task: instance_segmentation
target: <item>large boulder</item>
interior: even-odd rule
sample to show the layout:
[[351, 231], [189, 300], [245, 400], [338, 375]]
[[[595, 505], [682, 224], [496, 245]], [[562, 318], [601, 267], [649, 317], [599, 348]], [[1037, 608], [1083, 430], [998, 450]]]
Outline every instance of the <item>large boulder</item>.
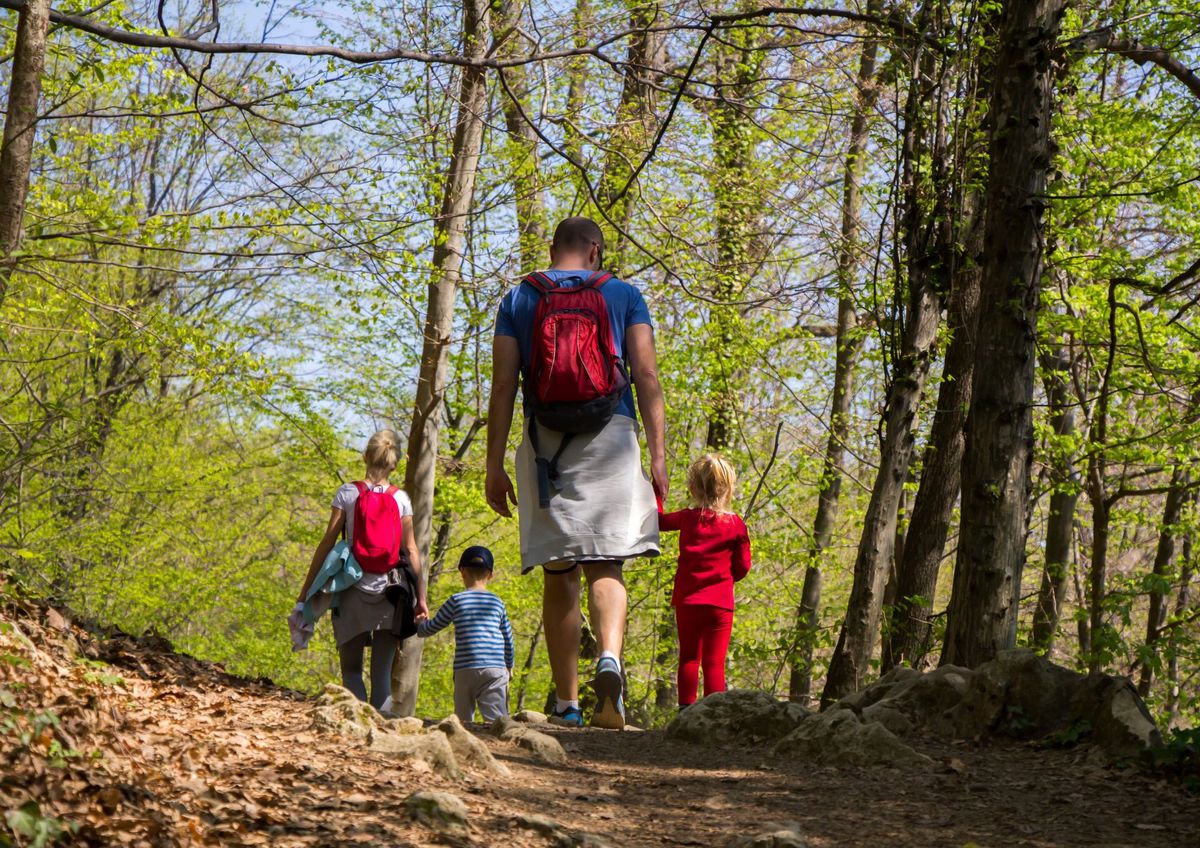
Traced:
[[1162, 740], [1145, 704], [1127, 679], [1105, 674], [1083, 675], [1056, 665], [1026, 648], [1000, 652], [994, 659], [978, 667], [960, 703], [939, 715], [931, 716], [926, 727], [950, 738], [978, 738], [992, 733], [1022, 739], [1042, 739], [1058, 737], [1064, 741], [1087, 740], [1093, 743], [1104, 759], [1134, 758]]
[[1032, 739], [1063, 729], [1069, 724], [1070, 704], [1081, 676], [1050, 662], [1028, 649], [1001, 651], [996, 658], [978, 667], [960, 702], [940, 716], [930, 716], [929, 727], [939, 734], [955, 738], [979, 738], [992, 733], [1023, 739]]
[[851, 710], [834, 708], [825, 712], [808, 716], [790, 733], [775, 745], [774, 752], [778, 756], [797, 757], [820, 764], [864, 766], [887, 766], [906, 769], [931, 767], [934, 761], [904, 743], [880, 723], [862, 720]]
[[773, 741], [783, 738], [799, 726], [812, 713], [796, 703], [780, 700], [770, 693], [754, 690], [732, 690], [710, 695], [683, 710], [667, 727], [667, 736], [704, 745], [741, 744]]
[[908, 668], [899, 668], [876, 684], [863, 691], [870, 694], [859, 711], [863, 720], [878, 722], [896, 735], [905, 735], [926, 724], [930, 717], [940, 715], [960, 703], [968, 688], [974, 673], [969, 669], [948, 665], [923, 674]]
[[1074, 714], [1090, 724], [1090, 740], [1109, 759], [1132, 759], [1146, 754], [1150, 748], [1163, 745], [1161, 736], [1144, 702], [1129, 679], [1103, 674], [1088, 675], [1079, 688], [1072, 705]]

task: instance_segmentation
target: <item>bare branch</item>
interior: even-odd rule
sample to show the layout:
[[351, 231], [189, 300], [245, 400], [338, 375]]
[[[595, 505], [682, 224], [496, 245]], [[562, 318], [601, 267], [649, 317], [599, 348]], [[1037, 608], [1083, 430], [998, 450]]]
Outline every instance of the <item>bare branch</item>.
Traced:
[[1200, 77], [1190, 68], [1163, 48], [1144, 45], [1137, 41], [1119, 38], [1110, 27], [1093, 32], [1084, 34], [1068, 42], [1066, 49], [1070, 55], [1079, 55], [1089, 52], [1105, 52], [1125, 56], [1140, 65], [1150, 62], [1158, 66], [1183, 83], [1196, 97], [1200, 98]]

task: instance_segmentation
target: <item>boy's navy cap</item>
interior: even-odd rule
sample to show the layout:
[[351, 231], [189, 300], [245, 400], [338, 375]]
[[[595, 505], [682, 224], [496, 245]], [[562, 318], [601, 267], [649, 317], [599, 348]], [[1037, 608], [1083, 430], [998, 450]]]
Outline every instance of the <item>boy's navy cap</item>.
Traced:
[[491, 552], [487, 547], [477, 545], [470, 547], [463, 551], [459, 563], [459, 568], [469, 567], [485, 569], [490, 572], [494, 570], [494, 560]]

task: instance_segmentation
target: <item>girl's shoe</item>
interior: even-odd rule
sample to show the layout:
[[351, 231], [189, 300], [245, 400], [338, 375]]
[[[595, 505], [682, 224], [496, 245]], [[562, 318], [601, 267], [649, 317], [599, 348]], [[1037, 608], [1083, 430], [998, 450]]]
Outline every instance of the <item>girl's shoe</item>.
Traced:
[[569, 706], [561, 712], [555, 711], [552, 714], [550, 723], [564, 726], [575, 727], [583, 727], [583, 715], [581, 710], [577, 707]]

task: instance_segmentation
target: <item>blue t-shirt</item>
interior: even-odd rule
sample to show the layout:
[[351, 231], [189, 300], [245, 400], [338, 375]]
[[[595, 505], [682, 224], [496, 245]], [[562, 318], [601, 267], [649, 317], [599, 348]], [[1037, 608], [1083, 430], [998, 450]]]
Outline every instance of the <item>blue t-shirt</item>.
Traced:
[[[509, 336], [517, 339], [522, 370], [528, 367], [531, 355], [533, 323], [540, 294], [529, 285], [520, 284], [505, 293], [499, 306], [495, 328], [495, 336]], [[627, 361], [625, 342], [626, 328], [638, 324], [652, 325], [650, 314], [641, 292], [633, 285], [612, 277], [599, 288], [607, 305], [616, 356]], [[570, 286], [582, 284], [592, 272], [552, 269], [544, 273], [557, 284]], [[631, 387], [623, 394], [615, 413], [637, 419]]]

